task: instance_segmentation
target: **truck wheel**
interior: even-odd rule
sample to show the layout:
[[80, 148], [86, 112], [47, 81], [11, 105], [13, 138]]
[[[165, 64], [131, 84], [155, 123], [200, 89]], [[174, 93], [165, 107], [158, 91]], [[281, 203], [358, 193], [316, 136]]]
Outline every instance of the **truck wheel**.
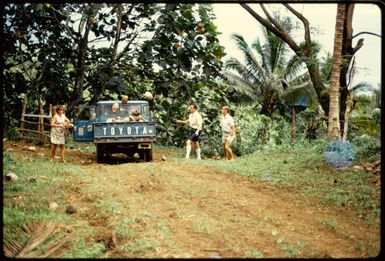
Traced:
[[144, 157], [145, 155], [145, 161], [147, 162], [151, 162], [153, 159], [152, 147], [151, 149], [145, 150]]
[[97, 163], [102, 163], [104, 162], [104, 158], [102, 146], [101, 144], [96, 144], [96, 157]]

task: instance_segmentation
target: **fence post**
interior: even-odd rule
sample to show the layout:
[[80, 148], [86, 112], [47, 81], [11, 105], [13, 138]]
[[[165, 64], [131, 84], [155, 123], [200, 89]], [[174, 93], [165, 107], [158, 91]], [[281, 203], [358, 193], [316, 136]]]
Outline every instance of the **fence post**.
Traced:
[[[23, 108], [21, 116], [21, 129], [24, 130], [25, 126], [25, 122], [24, 124], [25, 119], [24, 115], [26, 111], [27, 101], [27, 97], [25, 94], [24, 99]], [[24, 133], [24, 131], [21, 131], [21, 137], [23, 137]]]
[[49, 106], [49, 115], [51, 119], [52, 117], [52, 112], [53, 108], [51, 103]]
[[296, 131], [296, 110], [294, 105], [292, 105], [291, 108], [291, 142], [293, 142], [295, 137]]
[[39, 116], [40, 116], [38, 120], [38, 126], [39, 138], [43, 144], [44, 142], [44, 117], [43, 103], [41, 102], [39, 102]]

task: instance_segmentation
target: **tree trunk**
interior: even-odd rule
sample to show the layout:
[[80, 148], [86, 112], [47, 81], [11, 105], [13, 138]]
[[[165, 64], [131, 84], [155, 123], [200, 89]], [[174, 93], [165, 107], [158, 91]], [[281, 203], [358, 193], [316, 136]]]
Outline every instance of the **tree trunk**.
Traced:
[[[96, 12], [99, 4], [91, 4], [88, 11], [92, 13], [87, 17], [85, 25], [85, 30], [83, 35], [79, 42], [78, 48], [76, 68], [75, 84], [67, 110], [68, 114], [71, 114], [73, 111], [75, 106], [79, 104], [83, 97], [83, 87], [85, 75], [86, 68], [85, 67], [85, 63], [87, 51], [88, 43], [88, 39], [92, 24], [96, 21], [94, 15]], [[79, 32], [80, 34], [82, 30], [80, 28]]]
[[331, 140], [335, 138], [341, 138], [340, 132], [339, 111], [340, 113], [339, 94], [340, 78], [342, 51], [342, 45], [344, 25], [345, 15], [345, 4], [337, 4], [337, 11], [334, 42], [333, 59], [332, 67], [331, 86], [329, 94], [329, 104], [328, 127], [328, 139]]
[[292, 120], [291, 127], [291, 142], [293, 142], [295, 137], [296, 129], [296, 111], [295, 106], [290, 106], [292, 107], [291, 110], [292, 108], [291, 115]]
[[116, 31], [114, 45], [113, 49], [112, 58], [114, 60], [116, 60], [117, 51], [120, 40], [121, 30], [122, 16], [123, 8], [122, 4], [118, 4], [117, 9], [117, 18]]
[[357, 51], [363, 46], [363, 39], [360, 39], [354, 49], [352, 45], [353, 33], [352, 23], [354, 8], [354, 4], [350, 3], [346, 5], [346, 14], [344, 26], [343, 43], [342, 51], [343, 63], [341, 67], [340, 78], [340, 87], [341, 85], [340, 94], [340, 121], [341, 135], [347, 137], [345, 131], [347, 127], [345, 123], [347, 117], [349, 117], [349, 113], [353, 109], [346, 106], [351, 102], [349, 99], [352, 99], [351, 94], [348, 88], [352, 80], [351, 75], [347, 75], [349, 68], [350, 63], [351, 63], [355, 53]]
[[319, 72], [318, 66], [316, 66], [315, 62], [312, 57], [310, 60], [306, 59], [305, 63], [307, 67], [310, 77], [312, 84], [317, 95], [318, 100], [326, 116], [329, 112], [329, 99], [328, 94], [324, 93], [325, 87], [321, 76]]

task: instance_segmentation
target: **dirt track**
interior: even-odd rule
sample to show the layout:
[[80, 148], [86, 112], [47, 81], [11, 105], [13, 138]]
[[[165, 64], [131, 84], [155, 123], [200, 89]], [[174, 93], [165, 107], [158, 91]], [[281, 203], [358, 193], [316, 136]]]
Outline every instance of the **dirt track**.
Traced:
[[[266, 184], [253, 182], [250, 178], [224, 173], [214, 169], [189, 164], [189, 160], [179, 161], [172, 160], [160, 161], [161, 155], [170, 156], [170, 151], [155, 151], [153, 163], [96, 164], [93, 153], [86, 154], [75, 150], [67, 150], [67, 161], [84, 166], [87, 173], [70, 184], [68, 188], [68, 201], [77, 206], [78, 210], [74, 223], [92, 228], [96, 233], [86, 239], [88, 243], [105, 241], [108, 249], [106, 257], [165, 257], [179, 258], [190, 257], [262, 257], [269, 258], [276, 257], [355, 258], [371, 256], [379, 250], [379, 231], [370, 228], [351, 210], [341, 210], [330, 207], [318, 208], [315, 200], [297, 198], [294, 192]], [[110, 247], [107, 241], [114, 237], [114, 244]], [[40, 149], [48, 156], [48, 149]], [[362, 243], [368, 247], [359, 248]]]

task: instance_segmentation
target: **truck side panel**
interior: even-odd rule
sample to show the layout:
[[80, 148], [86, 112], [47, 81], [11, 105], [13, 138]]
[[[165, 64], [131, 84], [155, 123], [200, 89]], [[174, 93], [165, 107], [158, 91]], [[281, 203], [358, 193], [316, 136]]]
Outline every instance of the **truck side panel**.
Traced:
[[94, 130], [93, 121], [91, 120], [76, 120], [74, 129], [73, 133], [73, 137], [74, 141], [93, 141], [94, 139]]

